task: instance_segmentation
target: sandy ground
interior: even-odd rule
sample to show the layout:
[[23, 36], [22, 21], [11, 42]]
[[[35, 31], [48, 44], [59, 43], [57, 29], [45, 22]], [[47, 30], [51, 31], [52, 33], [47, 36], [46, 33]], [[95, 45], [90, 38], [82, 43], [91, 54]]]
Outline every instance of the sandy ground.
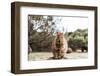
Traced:
[[[28, 60], [30, 61], [39, 60], [52, 60], [50, 58], [53, 56], [51, 52], [32, 52], [34, 53], [30, 53], [28, 56]], [[66, 56], [66, 59], [83, 59], [88, 57], [88, 53], [80, 53], [75, 52], [67, 54], [66, 54], [65, 58]]]

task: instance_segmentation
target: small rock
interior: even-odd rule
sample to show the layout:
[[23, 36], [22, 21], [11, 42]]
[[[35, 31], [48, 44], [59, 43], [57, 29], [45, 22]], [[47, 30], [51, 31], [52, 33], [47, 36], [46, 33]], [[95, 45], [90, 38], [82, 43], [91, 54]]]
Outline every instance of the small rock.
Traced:
[[70, 48], [68, 48], [67, 53], [72, 53], [72, 49]]

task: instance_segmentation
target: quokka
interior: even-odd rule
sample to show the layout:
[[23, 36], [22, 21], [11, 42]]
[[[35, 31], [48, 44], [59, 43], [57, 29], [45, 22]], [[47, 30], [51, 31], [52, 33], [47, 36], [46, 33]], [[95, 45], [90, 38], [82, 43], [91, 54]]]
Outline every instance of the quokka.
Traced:
[[57, 32], [57, 34], [54, 40], [53, 40], [51, 48], [52, 48], [53, 58], [56, 59], [61, 59], [65, 57], [68, 47], [67, 41], [64, 37], [64, 34], [63, 33]]

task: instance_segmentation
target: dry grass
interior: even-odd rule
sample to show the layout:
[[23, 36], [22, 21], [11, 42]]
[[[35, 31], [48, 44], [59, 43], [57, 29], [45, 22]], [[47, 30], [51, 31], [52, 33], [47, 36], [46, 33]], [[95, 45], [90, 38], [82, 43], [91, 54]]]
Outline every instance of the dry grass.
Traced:
[[[31, 52], [28, 56], [28, 60], [30, 61], [37, 60], [47, 60], [51, 58], [53, 56], [51, 52], [33, 52], [32, 54]], [[72, 53], [66, 54], [66, 58], [69, 59], [80, 59], [87, 58], [88, 57], [88, 53], [80, 53], [74, 52]]]

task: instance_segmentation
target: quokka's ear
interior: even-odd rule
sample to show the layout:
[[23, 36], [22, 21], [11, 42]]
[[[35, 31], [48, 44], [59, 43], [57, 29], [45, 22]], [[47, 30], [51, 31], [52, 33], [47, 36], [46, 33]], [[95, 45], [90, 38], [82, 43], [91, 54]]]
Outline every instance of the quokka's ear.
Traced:
[[63, 35], [63, 33], [60, 34]]

